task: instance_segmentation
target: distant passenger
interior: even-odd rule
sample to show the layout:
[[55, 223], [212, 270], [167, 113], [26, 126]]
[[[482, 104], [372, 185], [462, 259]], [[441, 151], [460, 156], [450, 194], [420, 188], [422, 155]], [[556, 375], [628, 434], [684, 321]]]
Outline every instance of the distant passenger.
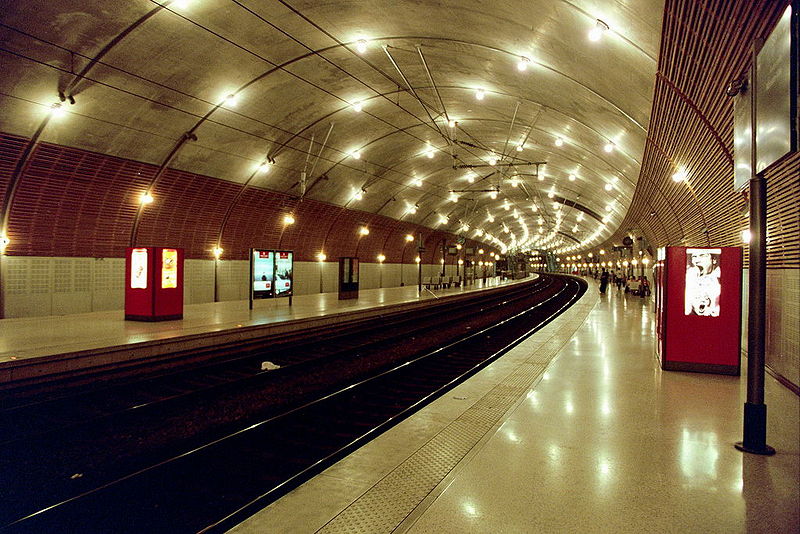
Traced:
[[603, 270], [600, 279], [600, 292], [601, 294], [605, 294], [609, 279], [609, 274], [604, 268]]

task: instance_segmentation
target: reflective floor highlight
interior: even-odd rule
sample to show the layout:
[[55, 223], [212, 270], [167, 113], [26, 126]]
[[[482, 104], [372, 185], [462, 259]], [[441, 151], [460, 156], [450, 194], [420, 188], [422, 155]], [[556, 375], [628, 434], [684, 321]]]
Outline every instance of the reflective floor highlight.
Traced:
[[[779, 451], [771, 458], [740, 453], [732, 445], [741, 439], [742, 409], [746, 393], [746, 378], [661, 370], [654, 356], [654, 332], [651, 301], [613, 290], [601, 297], [590, 280], [590, 290], [578, 305], [470, 380], [237, 527], [232, 532], [407, 532], [416, 533], [507, 532], [800, 532], [800, 399], [767, 375], [768, 443]], [[465, 433], [476, 435], [474, 445], [450, 467], [438, 468], [436, 481], [421, 460], [439, 466]], [[499, 406], [498, 392], [513, 391], [516, 397], [488, 427], [486, 405]], [[406, 502], [411, 494], [421, 495], [412, 504]]]

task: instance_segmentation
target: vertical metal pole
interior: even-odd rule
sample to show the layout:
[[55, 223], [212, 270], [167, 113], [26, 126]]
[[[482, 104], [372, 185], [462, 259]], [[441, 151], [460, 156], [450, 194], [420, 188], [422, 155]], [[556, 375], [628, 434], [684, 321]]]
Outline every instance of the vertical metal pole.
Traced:
[[422, 286], [422, 266], [421, 255], [420, 257], [420, 261], [417, 263], [418, 267], [418, 290], [419, 294], [421, 294]]
[[[4, 301], [5, 289], [5, 280], [3, 276], [3, 258], [5, 255], [2, 244], [0, 244], [0, 319], [5, 318], [4, 311], [5, 313], [5, 305]], [[2, 234], [0, 234], [0, 239], [2, 238]]]
[[418, 266], [418, 294], [421, 295], [422, 285], [422, 248], [423, 250], [422, 234], [420, 233], [418, 244], [418, 256], [420, 260], [417, 264]]
[[249, 278], [249, 288], [248, 292], [249, 300], [249, 310], [253, 310], [254, 290], [254, 249], [250, 249], [249, 252], [250, 267]]
[[756, 110], [756, 54], [760, 43], [756, 42], [753, 47], [750, 87], [751, 123], [751, 156], [750, 160], [751, 176], [749, 187], [750, 195], [750, 227], [751, 239], [749, 245], [749, 285], [747, 377], [747, 401], [744, 406], [743, 431], [743, 441], [735, 444], [737, 449], [747, 452], [764, 455], [774, 455], [776, 450], [766, 444], [766, 422], [767, 408], [764, 402], [766, 285], [766, 213], [767, 207], [766, 182], [762, 174], [757, 172], [756, 132], [758, 124]]
[[215, 254], [214, 263], [214, 302], [219, 302], [218, 273], [218, 269], [219, 259]]
[[750, 225], [751, 239], [749, 247], [750, 260], [749, 275], [749, 289], [747, 373], [747, 401], [744, 406], [743, 441], [736, 443], [736, 449], [756, 454], [769, 455], [775, 454], [775, 449], [766, 444], [766, 425], [767, 407], [764, 403], [765, 355], [766, 273], [766, 248], [765, 244], [766, 226], [766, 182], [761, 174], [755, 174], [750, 182]]

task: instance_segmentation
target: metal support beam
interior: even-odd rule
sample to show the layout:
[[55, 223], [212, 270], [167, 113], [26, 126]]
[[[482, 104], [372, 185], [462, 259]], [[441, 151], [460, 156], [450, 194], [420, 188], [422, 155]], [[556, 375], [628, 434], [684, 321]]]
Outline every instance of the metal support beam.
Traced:
[[538, 161], [536, 162], [530, 162], [508, 163], [496, 163], [494, 166], [488, 163], [484, 164], [464, 164], [454, 165], [453, 169], [471, 169], [475, 168], [496, 167], [508, 167], [529, 166], [533, 166], [544, 165], [548, 162], [544, 161]]
[[747, 401], [744, 406], [743, 429], [743, 441], [735, 444], [736, 448], [742, 451], [762, 455], [774, 455], [776, 450], [766, 444], [766, 424], [767, 407], [764, 401], [764, 394], [766, 314], [766, 226], [767, 206], [766, 181], [763, 175], [756, 170], [756, 134], [757, 130], [756, 101], [756, 55], [760, 42], [755, 42], [752, 53], [753, 62], [750, 93], [751, 97], [751, 152], [750, 207], [749, 282], [747, 389]]

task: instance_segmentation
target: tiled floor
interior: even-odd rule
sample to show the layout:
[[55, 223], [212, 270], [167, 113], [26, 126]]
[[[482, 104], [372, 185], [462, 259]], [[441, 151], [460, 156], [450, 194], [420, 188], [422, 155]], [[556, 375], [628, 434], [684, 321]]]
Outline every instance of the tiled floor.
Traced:
[[493, 533], [572, 532], [800, 532], [800, 399], [767, 375], [768, 443], [779, 451], [774, 457], [749, 456], [734, 449], [733, 443], [741, 439], [741, 419], [746, 387], [746, 378], [661, 371], [653, 355], [653, 326], [650, 301], [612, 291], [601, 298], [593, 287], [575, 307], [466, 382], [232, 530], [236, 534], [274, 532], [288, 533], [327, 532]]

